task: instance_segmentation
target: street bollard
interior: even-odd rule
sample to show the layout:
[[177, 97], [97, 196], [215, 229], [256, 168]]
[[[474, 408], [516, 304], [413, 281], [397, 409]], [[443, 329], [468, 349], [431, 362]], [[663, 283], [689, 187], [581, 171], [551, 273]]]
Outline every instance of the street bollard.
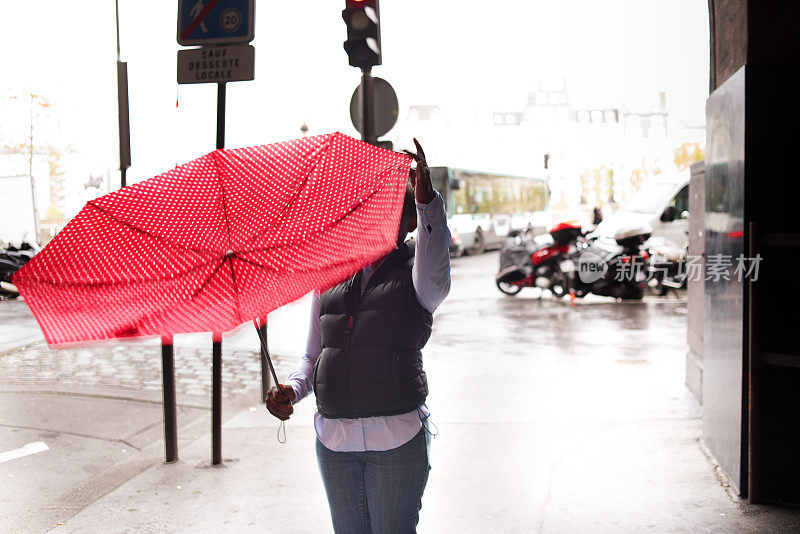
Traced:
[[220, 465], [222, 462], [221, 445], [222, 447], [221, 425], [222, 413], [221, 415], [222, 403], [221, 395], [222, 377], [222, 338], [221, 333], [214, 333], [212, 347], [212, 465]]
[[170, 463], [174, 462], [178, 460], [176, 401], [173, 340], [172, 336], [162, 336], [162, 381], [164, 424], [165, 458], [165, 462]]

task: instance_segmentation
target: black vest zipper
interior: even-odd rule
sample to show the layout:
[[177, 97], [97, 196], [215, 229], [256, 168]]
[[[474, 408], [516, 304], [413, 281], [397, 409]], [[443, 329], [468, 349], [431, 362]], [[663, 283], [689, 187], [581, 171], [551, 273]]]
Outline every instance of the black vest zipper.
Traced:
[[[359, 306], [354, 304], [360, 303], [360, 289], [362, 272], [358, 271], [353, 277], [350, 282], [350, 286], [347, 292], [345, 300], [346, 306], [347, 325], [344, 333], [345, 337], [345, 406], [347, 411], [351, 417], [356, 417], [352, 407], [350, 387], [351, 376], [350, 371], [351, 341], [355, 318], [354, 316], [357, 311]], [[357, 303], [352, 302], [356, 299]]]

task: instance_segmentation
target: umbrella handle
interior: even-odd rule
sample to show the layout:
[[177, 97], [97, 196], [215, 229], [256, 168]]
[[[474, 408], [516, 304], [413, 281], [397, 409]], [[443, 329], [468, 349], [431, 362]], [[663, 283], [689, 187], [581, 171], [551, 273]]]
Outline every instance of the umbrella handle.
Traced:
[[282, 444], [286, 443], [286, 436], [285, 421], [281, 420], [277, 431], [276, 438], [277, 436], [277, 441]]
[[[259, 327], [258, 321], [254, 318], [253, 323], [261, 343], [262, 348], [269, 366], [273, 379], [279, 391], [283, 389], [278, 381], [268, 350], [266, 340], [263, 336]], [[286, 442], [286, 437], [285, 422], [281, 420], [276, 435], [278, 442], [282, 444]]]

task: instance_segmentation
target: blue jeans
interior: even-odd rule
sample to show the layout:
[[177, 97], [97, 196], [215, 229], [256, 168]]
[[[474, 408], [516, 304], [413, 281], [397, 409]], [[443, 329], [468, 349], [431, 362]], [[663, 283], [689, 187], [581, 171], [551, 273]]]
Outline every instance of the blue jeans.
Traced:
[[427, 482], [429, 469], [428, 450], [430, 440], [424, 427], [413, 439], [397, 448], [385, 451], [345, 452], [332, 451], [316, 440], [317, 458], [328, 500], [334, 529], [337, 534], [415, 533], [418, 521], [421, 499]]

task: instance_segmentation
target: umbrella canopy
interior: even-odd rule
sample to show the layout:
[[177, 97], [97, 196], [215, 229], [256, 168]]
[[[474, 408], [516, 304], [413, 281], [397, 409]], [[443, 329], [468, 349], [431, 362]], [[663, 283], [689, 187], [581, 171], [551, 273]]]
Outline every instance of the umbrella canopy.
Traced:
[[38, 321], [49, 344], [126, 337], [209, 331], [226, 332], [246, 321], [254, 320], [314, 289], [329, 287], [395, 248], [403, 198], [412, 158], [335, 133], [262, 146], [216, 151], [157, 176], [90, 201], [49, 245], [14, 276], [14, 281]]

